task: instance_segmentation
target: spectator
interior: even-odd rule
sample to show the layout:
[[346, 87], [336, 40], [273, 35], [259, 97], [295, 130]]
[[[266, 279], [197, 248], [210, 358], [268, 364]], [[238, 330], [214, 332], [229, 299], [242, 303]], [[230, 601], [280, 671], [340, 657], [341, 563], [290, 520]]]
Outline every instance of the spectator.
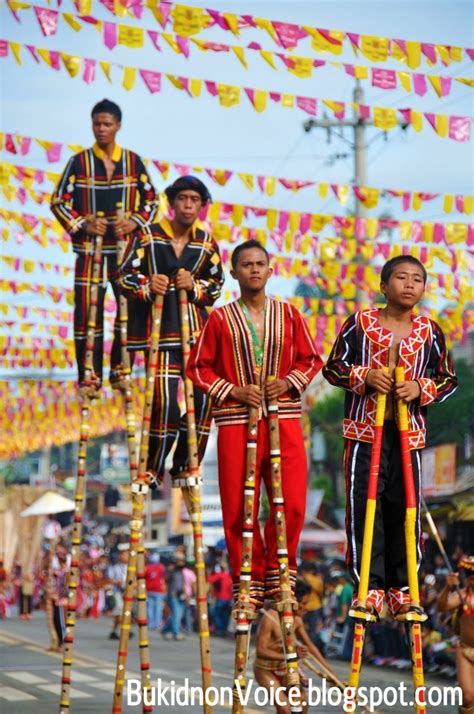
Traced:
[[150, 630], [159, 630], [161, 626], [162, 616], [166, 593], [165, 569], [160, 560], [160, 555], [157, 553], [151, 553], [148, 558], [148, 562], [146, 566], [146, 577], [147, 603], [148, 625]]
[[220, 565], [216, 565], [213, 573], [209, 576], [208, 580], [211, 586], [214, 599], [214, 606], [212, 611], [212, 615], [215, 627], [214, 634], [218, 636], [225, 636], [227, 632], [230, 616], [232, 611], [233, 597], [232, 578], [228, 570], [223, 569]]

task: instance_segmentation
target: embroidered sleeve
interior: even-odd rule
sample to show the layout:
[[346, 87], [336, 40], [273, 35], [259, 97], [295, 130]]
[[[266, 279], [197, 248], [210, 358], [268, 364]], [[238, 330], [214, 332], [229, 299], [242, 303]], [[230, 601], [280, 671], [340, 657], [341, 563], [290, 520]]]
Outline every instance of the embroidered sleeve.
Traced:
[[78, 169], [78, 161], [77, 156], [73, 156], [69, 161], [53, 193], [50, 206], [53, 213], [65, 230], [72, 235], [79, 233], [83, 227], [86, 220], [86, 217], [80, 213], [75, 205], [74, 198], [75, 182]]
[[314, 343], [304, 320], [296, 309], [291, 308], [291, 315], [294, 322], [295, 330], [296, 356], [293, 367], [285, 378], [299, 393], [302, 393], [322, 367], [323, 362], [316, 350]]
[[223, 269], [219, 251], [216, 241], [210, 240], [210, 251], [206, 253], [205, 261], [201, 265], [193, 276], [194, 288], [189, 294], [189, 300], [194, 303], [197, 307], [211, 307], [220, 296], [224, 279]]
[[192, 349], [186, 372], [195, 385], [211, 397], [217, 405], [223, 404], [235, 385], [222, 378], [216, 373], [214, 368], [216, 356], [221, 348], [220, 336], [222, 328], [221, 319], [216, 312], [212, 312], [198, 340]]
[[142, 229], [151, 224], [152, 224], [157, 212], [157, 205], [156, 192], [143, 163], [140, 157], [136, 156], [137, 182], [137, 186], [139, 197], [139, 205], [136, 211], [135, 210], [130, 218], [137, 223], [138, 227]]
[[323, 369], [323, 375], [330, 384], [361, 394], [365, 393], [365, 380], [369, 367], [356, 364], [357, 346], [357, 314], [348, 318], [342, 327], [340, 332], [334, 344], [327, 362]]
[[447, 348], [444, 335], [439, 325], [432, 321], [431, 324], [433, 337], [427, 369], [429, 377], [417, 378], [421, 390], [420, 399], [420, 405], [424, 406], [433, 402], [442, 402], [454, 393], [457, 387], [458, 381], [454, 369], [452, 358]]
[[126, 250], [123, 261], [119, 267], [117, 280], [123, 293], [128, 297], [147, 302], [153, 302], [154, 296], [150, 290], [150, 279], [148, 271], [146, 258], [147, 242], [138, 232], [129, 243]]

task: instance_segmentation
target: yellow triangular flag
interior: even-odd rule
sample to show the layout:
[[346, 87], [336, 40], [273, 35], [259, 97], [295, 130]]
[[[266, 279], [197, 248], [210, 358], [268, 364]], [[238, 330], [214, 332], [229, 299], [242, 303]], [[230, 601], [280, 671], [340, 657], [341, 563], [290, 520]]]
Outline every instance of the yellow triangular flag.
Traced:
[[77, 32], [81, 30], [82, 29], [82, 25], [76, 20], [72, 14], [68, 13], [62, 13], [62, 16], [72, 29]]
[[373, 112], [373, 125], [385, 131], [395, 128], [397, 125], [397, 119], [396, 110], [390, 108], [380, 107], [374, 107]]
[[217, 83], [217, 90], [221, 106], [229, 107], [240, 104], [240, 87], [232, 85], [222, 84]]
[[236, 36], [240, 35], [239, 34], [239, 21], [238, 16], [232, 13], [223, 13], [223, 17], [227, 23], [231, 32]]
[[264, 187], [264, 191], [266, 195], [271, 196], [275, 193], [276, 185], [276, 178], [274, 177], [270, 177], [270, 176], [265, 178]]
[[288, 94], [282, 94], [281, 97], [281, 106], [283, 107], [290, 108], [294, 106], [294, 102], [295, 98], [294, 95]]
[[254, 186], [254, 177], [252, 174], [248, 174], [242, 173], [237, 172], [237, 175], [248, 189], [253, 192]]
[[197, 34], [208, 25], [208, 21], [204, 14], [203, 8], [193, 7], [177, 4], [172, 11], [173, 25], [173, 31], [180, 36], [187, 37]]
[[473, 212], [474, 208], [474, 196], [464, 196], [463, 201], [463, 212], [467, 215], [471, 214]]
[[436, 44], [435, 47], [440, 57], [443, 64], [448, 65], [451, 63], [451, 56], [448, 47], [444, 46], [445, 45]]
[[175, 39], [174, 36], [168, 33], [161, 33], [161, 37], [166, 41], [176, 54], [182, 54], [181, 49]]
[[111, 70], [111, 66], [109, 62], [101, 61], [100, 60], [99, 64], [107, 79], [110, 83], [112, 81], [111, 78], [110, 72]]
[[397, 74], [401, 85], [405, 91], [410, 92], [412, 91], [411, 80], [411, 74], [407, 72], [401, 71], [397, 71]]
[[62, 60], [65, 67], [71, 77], [74, 77], [78, 75], [81, 69], [81, 60], [79, 57], [66, 54], [60, 53], [61, 60]]
[[259, 52], [261, 56], [272, 68], [276, 70], [277, 68], [274, 59], [274, 53], [266, 50], [260, 50]]
[[383, 62], [388, 59], [389, 43], [388, 38], [375, 36], [361, 35], [361, 39], [360, 48], [363, 55], [372, 62]]
[[248, 65], [246, 60], [245, 57], [244, 49], [242, 47], [236, 46], [231, 46], [232, 51], [244, 67], [246, 69], [248, 69]]
[[199, 97], [201, 93], [202, 85], [202, 80], [196, 79], [191, 79], [189, 83], [188, 89], [190, 93], [193, 97]]
[[410, 114], [410, 119], [411, 125], [416, 132], [421, 132], [423, 128], [423, 115], [421, 112], [411, 111]]
[[454, 195], [450, 194], [445, 194], [443, 200], [443, 211], [446, 213], [451, 213], [453, 209], [454, 205]]
[[144, 45], [144, 32], [141, 28], [118, 24], [118, 32], [117, 41], [119, 45], [123, 45], [132, 48], [142, 48]]
[[448, 136], [449, 128], [449, 123], [448, 116], [443, 114], [436, 114], [435, 117], [435, 128], [436, 132], [440, 137], [444, 138]]
[[312, 60], [310, 58], [302, 57], [295, 57], [291, 56], [291, 65], [287, 65], [288, 71], [292, 73], [301, 78], [309, 78], [312, 76], [313, 66]]
[[407, 58], [407, 62], [408, 66], [412, 69], [416, 69], [420, 65], [421, 53], [421, 46], [419, 42], [408, 41], [406, 42]]
[[[20, 52], [22, 45], [19, 43], [10, 41], [9, 43], [8, 43], [16, 61], [18, 65], [22, 65], [22, 61], [21, 59]], [[49, 59], [49, 54], [48, 57]]]
[[329, 187], [327, 183], [319, 183], [318, 186], [318, 194], [320, 198], [325, 199], [327, 196]]
[[440, 76], [432, 75], [426, 75], [430, 83], [434, 89], [439, 98], [440, 97], [442, 96], [441, 82], [441, 78]]
[[461, 77], [462, 78], [455, 78], [455, 81], [461, 83], [470, 87], [474, 87], [474, 79], [469, 78], [465, 78]]

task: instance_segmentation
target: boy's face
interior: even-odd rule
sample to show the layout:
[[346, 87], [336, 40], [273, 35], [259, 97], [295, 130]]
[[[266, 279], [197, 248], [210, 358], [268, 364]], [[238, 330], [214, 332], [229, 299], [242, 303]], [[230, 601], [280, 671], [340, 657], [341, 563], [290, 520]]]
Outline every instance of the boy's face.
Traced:
[[301, 617], [302, 617], [307, 613], [307, 609], [309, 600], [309, 594], [305, 594], [300, 598], [298, 600], [298, 607], [297, 614]]
[[399, 263], [393, 271], [387, 283], [381, 282], [381, 291], [386, 296], [387, 304], [409, 309], [415, 306], [421, 299], [424, 293], [425, 287], [423, 272], [419, 266], [408, 261]]
[[241, 290], [257, 293], [264, 289], [267, 282], [272, 273], [272, 270], [269, 265], [265, 252], [255, 247], [242, 250], [238, 256], [238, 262], [235, 269], [231, 270], [232, 277], [238, 281]]

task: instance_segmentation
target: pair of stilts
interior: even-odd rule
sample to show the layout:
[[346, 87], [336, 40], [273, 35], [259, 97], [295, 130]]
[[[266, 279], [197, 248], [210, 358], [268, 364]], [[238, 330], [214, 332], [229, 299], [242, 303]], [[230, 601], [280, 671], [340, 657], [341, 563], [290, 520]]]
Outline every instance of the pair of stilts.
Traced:
[[[157, 296], [153, 305], [151, 338], [146, 378], [145, 399], [139, 451], [136, 442], [136, 430], [130, 362], [127, 346], [127, 326], [128, 320], [127, 299], [122, 295], [119, 300], [119, 315], [122, 373], [119, 386], [124, 396], [131, 480], [132, 516], [130, 523], [130, 542], [114, 691], [112, 713], [118, 714], [122, 711], [123, 695], [133, 602], [137, 600], [137, 620], [144, 712], [153, 711], [147, 695], [151, 690], [145, 573], [145, 561], [143, 531], [144, 504], [149, 488], [147, 464], [151, 417], [158, 359], [158, 351], [163, 303], [163, 296]], [[59, 709], [60, 714], [67, 714], [70, 710], [70, 692], [76, 619], [80, 548], [82, 536], [82, 522], [86, 489], [86, 464], [91, 402], [97, 397], [97, 386], [94, 380], [93, 358], [97, 315], [98, 294], [101, 275], [103, 237], [95, 236], [93, 268], [90, 290], [85, 355], [85, 378], [81, 393], [82, 398], [78, 463], [75, 497], [75, 506], [71, 547], [71, 561], [68, 579], [68, 599], [66, 607], [66, 626]], [[183, 488], [184, 499], [189, 512], [194, 538], [194, 552], [197, 581], [197, 598], [203, 690], [211, 686], [211, 671], [204, 556], [202, 544], [202, 524], [199, 470], [193, 387], [189, 380], [185, 379], [185, 388], [189, 461], [187, 473], [175, 485]], [[184, 371], [190, 351], [190, 339], [188, 305], [186, 291], [180, 290], [179, 295], [183, 360]], [[127, 241], [120, 241], [117, 246], [117, 263], [121, 264]], [[211, 711], [207, 704], [204, 709], [206, 714]], [[117, 218], [122, 212], [118, 205]]]
[[[255, 606], [251, 601], [251, 591], [252, 555], [255, 508], [259, 508], [255, 501], [255, 491], [258, 420], [258, 410], [250, 406], [247, 436], [246, 471], [245, 475], [242, 552], [239, 587], [234, 613], [236, 624], [236, 643], [234, 667], [234, 683], [233, 714], [242, 714], [244, 707], [250, 639], [252, 623], [256, 616]], [[267, 495], [273, 500], [279, 572], [279, 599], [276, 604], [280, 622], [287, 674], [286, 685], [294, 689], [292, 712], [302, 712], [300, 683], [294, 624], [294, 613], [298, 606], [292, 595], [291, 587], [282, 483], [278, 409], [277, 400], [272, 400], [268, 405], [269, 417], [271, 479], [272, 493]]]
[[[405, 520], [405, 543], [410, 603], [408, 611], [395, 617], [407, 624], [411, 651], [413, 683], [415, 691], [415, 707], [418, 714], [425, 714], [424, 681], [422, 650], [421, 623], [427, 619], [420, 604], [420, 599], [417, 566], [417, 540], [416, 535], [417, 505], [412, 466], [408, 437], [408, 411], [406, 402], [398, 400], [397, 405], [401, 455], [406, 505]], [[367, 607], [377, 493], [386, 403], [386, 395], [378, 393], [369, 479], [357, 603], [348, 613], [355, 619], [354, 637], [350, 672], [348, 685], [356, 692], [359, 682], [366, 629], [369, 623], [375, 621], [376, 617]], [[405, 381], [404, 367], [396, 367], [395, 372], [396, 382]], [[351, 707], [346, 711], [354, 711]]]

